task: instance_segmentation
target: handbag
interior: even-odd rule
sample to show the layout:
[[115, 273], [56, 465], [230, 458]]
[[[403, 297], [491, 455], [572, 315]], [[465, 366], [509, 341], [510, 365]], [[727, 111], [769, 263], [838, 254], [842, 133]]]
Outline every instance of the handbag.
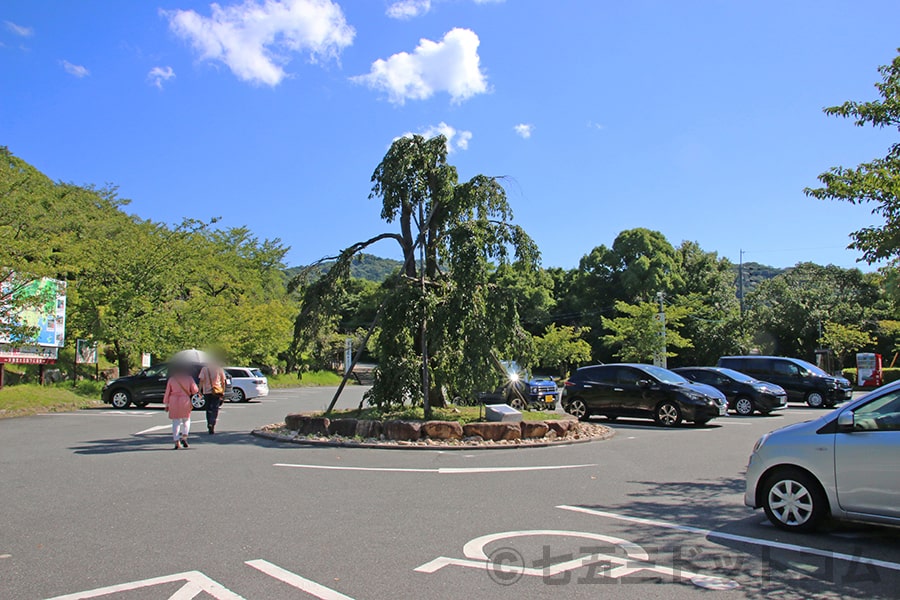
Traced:
[[224, 395], [225, 389], [220, 377], [219, 376], [220, 372], [217, 372], [215, 379], [212, 383], [212, 393], [216, 395], [220, 396]]

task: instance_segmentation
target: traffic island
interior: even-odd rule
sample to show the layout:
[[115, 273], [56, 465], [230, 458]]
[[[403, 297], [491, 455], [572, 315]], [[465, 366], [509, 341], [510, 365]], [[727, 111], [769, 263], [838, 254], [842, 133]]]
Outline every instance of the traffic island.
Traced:
[[385, 421], [350, 418], [332, 418], [306, 414], [288, 414], [284, 422], [265, 426], [253, 431], [253, 435], [261, 438], [297, 444], [365, 448], [406, 449], [498, 449], [514, 447], [537, 447], [605, 440], [614, 436], [614, 430], [601, 424], [580, 422], [573, 418], [550, 419], [542, 421], [500, 422], [472, 422], [463, 424], [457, 421], [424, 421], [393, 419]]

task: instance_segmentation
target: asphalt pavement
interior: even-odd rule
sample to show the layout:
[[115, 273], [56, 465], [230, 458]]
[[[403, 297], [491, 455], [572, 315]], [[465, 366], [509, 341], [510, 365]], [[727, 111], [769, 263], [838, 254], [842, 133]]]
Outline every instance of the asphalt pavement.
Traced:
[[[267, 398], [245, 404], [225, 404], [215, 436], [207, 436], [202, 412], [194, 415], [190, 449], [172, 451], [168, 418], [159, 406], [119, 411], [105, 408], [0, 421], [0, 599], [107, 598], [114, 600], [212, 598], [223, 600], [297, 598], [345, 599], [458, 598], [689, 598], [721, 594], [729, 597], [830, 598], [897, 598], [900, 568], [900, 534], [888, 528], [841, 524], [816, 535], [787, 534], [770, 527], [762, 513], [742, 506], [743, 474], [753, 442], [765, 431], [824, 414], [797, 404], [777, 415], [720, 418], [703, 427], [656, 428], [649, 421], [623, 420], [610, 424], [618, 433], [612, 440], [560, 447], [479, 451], [410, 451], [304, 447], [251, 438], [250, 429], [282, 420], [288, 412], [324, 409], [334, 388], [275, 389]], [[338, 406], [356, 407], [366, 388], [348, 387]]]

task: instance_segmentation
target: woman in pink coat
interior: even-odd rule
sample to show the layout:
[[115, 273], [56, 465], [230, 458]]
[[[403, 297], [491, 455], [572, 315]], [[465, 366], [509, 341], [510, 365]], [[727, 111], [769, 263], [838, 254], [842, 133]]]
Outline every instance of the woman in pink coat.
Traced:
[[190, 368], [183, 365], [172, 364], [169, 370], [169, 377], [164, 397], [164, 404], [169, 417], [172, 421], [172, 428], [174, 443], [174, 449], [185, 448], [189, 447], [187, 440], [190, 428], [190, 420], [192, 407], [191, 397], [199, 392], [199, 388], [190, 373]]

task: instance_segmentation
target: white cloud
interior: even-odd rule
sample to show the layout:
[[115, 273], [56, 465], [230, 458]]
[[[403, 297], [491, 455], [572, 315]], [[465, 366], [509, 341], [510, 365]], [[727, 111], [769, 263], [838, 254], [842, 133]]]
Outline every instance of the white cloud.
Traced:
[[531, 137], [534, 127], [532, 124], [521, 123], [514, 126], [514, 129], [517, 135], [518, 135], [524, 139], [527, 139]]
[[431, 10], [431, 0], [397, 0], [388, 6], [386, 12], [387, 16], [397, 19], [408, 19], [423, 15], [427, 13]]
[[15, 34], [22, 37], [31, 37], [34, 33], [33, 28], [19, 25], [10, 21], [4, 21], [4, 23], [9, 30]]
[[307, 52], [313, 62], [319, 57], [336, 58], [342, 49], [352, 44], [356, 32], [346, 21], [340, 6], [330, 0], [246, 0], [242, 3], [223, 8], [216, 3], [210, 4], [212, 16], [205, 17], [192, 10], [163, 11], [173, 32], [192, 43], [202, 59], [222, 62], [241, 80], [258, 84], [277, 85], [287, 76], [282, 67], [289, 61], [291, 53]]
[[[442, 134], [447, 140], [446, 144], [448, 153], [452, 153], [456, 150], [467, 150], [469, 142], [473, 135], [471, 131], [463, 130], [458, 130], [442, 121], [437, 125], [433, 125], [422, 130], [417, 134], [429, 139]], [[413, 137], [414, 132], [408, 132], [399, 137]]]
[[407, 99], [420, 100], [429, 98], [437, 92], [445, 91], [450, 95], [453, 102], [458, 103], [480, 93], [488, 92], [486, 76], [482, 73], [478, 54], [479, 38], [472, 30], [460, 28], [455, 28], [445, 34], [442, 40], [437, 42], [422, 38], [412, 54], [405, 52], [395, 54], [385, 60], [379, 59], [373, 63], [369, 74], [351, 78], [354, 82], [362, 83], [371, 88], [386, 91], [390, 101], [402, 105]]
[[603, 124], [594, 122], [589, 120], [587, 123], [587, 127], [590, 129], [602, 130], [606, 127]]
[[78, 78], [82, 78], [90, 74], [89, 70], [85, 67], [81, 65], [73, 64], [66, 60], [62, 60], [61, 63], [65, 70], [70, 74]]
[[[386, 10], [387, 16], [397, 19], [409, 19], [427, 14], [432, 9], [432, 0], [394, 0], [388, 6]], [[481, 4], [500, 3], [505, 0], [473, 0], [477, 4]], [[437, 2], [441, 0], [433, 0]]]
[[168, 80], [175, 77], [175, 73], [171, 66], [162, 67], [156, 66], [149, 71], [147, 77], [153, 85], [160, 89], [163, 89], [163, 83]]

